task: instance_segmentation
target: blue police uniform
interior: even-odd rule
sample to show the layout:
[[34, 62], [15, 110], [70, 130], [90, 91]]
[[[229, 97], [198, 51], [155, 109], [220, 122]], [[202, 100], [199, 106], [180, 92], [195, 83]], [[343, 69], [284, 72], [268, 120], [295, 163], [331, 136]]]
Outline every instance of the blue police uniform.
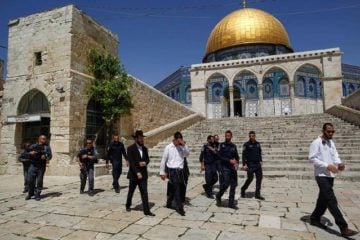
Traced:
[[[37, 153], [35, 154], [30, 156], [29, 161], [30, 159], [30, 166], [28, 172], [28, 195], [27, 199], [30, 199], [34, 194], [36, 199], [36, 200], [40, 200], [40, 196], [43, 186], [43, 180], [46, 169], [46, 167], [47, 161], [51, 160], [52, 156], [51, 147], [45, 144], [34, 144], [30, 146], [29, 151], [34, 151]], [[46, 157], [44, 158], [46, 159], [42, 159], [42, 156]]]
[[28, 186], [28, 176], [30, 165], [30, 151], [29, 147], [28, 149], [22, 149], [18, 159], [23, 165], [24, 184], [24, 188], [23, 193], [29, 192], [28, 191], [29, 187]]
[[[95, 148], [94, 147], [86, 148], [87, 147], [80, 149], [78, 156], [81, 165], [80, 172], [80, 178], [81, 182], [80, 187], [80, 193], [83, 193], [84, 191], [87, 179], [87, 177], [89, 181], [88, 186], [88, 194], [91, 195], [94, 193], [94, 164], [97, 160], [97, 153]], [[93, 157], [93, 159], [88, 158], [82, 159], [82, 155], [85, 155]]]
[[112, 165], [112, 170], [113, 182], [112, 184], [116, 192], [120, 191], [119, 179], [122, 172], [122, 157], [123, 155], [126, 160], [127, 156], [124, 144], [118, 141], [114, 141], [110, 143], [110, 144], [107, 151], [108, 155], [108, 159], [106, 161], [107, 165], [108, 163], [109, 159]]
[[214, 144], [205, 144], [202, 148], [199, 159], [200, 163], [204, 163], [205, 169], [205, 180], [206, 184], [202, 185], [208, 197], [212, 197], [213, 193], [213, 188], [214, 184], [218, 181], [218, 176], [217, 171], [218, 167], [216, 151], [215, 146]]
[[238, 183], [237, 170], [235, 166], [230, 163], [230, 160], [235, 159], [238, 163], [239, 161], [239, 157], [236, 145], [231, 142], [224, 142], [220, 144], [218, 155], [221, 161], [222, 182], [220, 186], [220, 190], [216, 196], [216, 199], [218, 203], [221, 201], [221, 198], [224, 193], [228, 188], [230, 185], [229, 198], [229, 207], [234, 207], [235, 190]]
[[261, 188], [262, 176], [263, 176], [261, 162], [262, 164], [262, 152], [260, 143], [256, 141], [254, 142], [249, 141], [245, 143], [244, 143], [243, 147], [242, 158], [242, 162], [243, 166], [247, 165], [248, 168], [247, 173], [247, 179], [241, 189], [241, 196], [244, 197], [245, 193], [246, 190], [251, 183], [255, 173], [256, 179], [256, 184], [255, 197], [259, 197]]

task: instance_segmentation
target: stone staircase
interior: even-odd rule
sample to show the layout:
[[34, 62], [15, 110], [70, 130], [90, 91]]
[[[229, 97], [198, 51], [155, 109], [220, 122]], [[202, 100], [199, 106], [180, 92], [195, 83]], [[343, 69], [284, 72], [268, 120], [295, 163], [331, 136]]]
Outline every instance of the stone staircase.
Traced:
[[[245, 118], [208, 119], [198, 123], [182, 131], [185, 140], [190, 148], [191, 153], [188, 159], [190, 171], [192, 175], [201, 176], [205, 173], [200, 172], [199, 156], [202, 145], [206, 142], [206, 137], [211, 134], [218, 134], [223, 142], [224, 132], [229, 129], [233, 132], [233, 141], [237, 146], [241, 157], [242, 145], [248, 138], [248, 132], [253, 129], [256, 133], [257, 139], [262, 145], [264, 166], [263, 167], [264, 177], [286, 177], [290, 179], [308, 179], [313, 178], [313, 166], [308, 160], [308, 151], [311, 141], [320, 134], [323, 123], [328, 122], [333, 123], [336, 131], [334, 139], [337, 148], [341, 159], [346, 165], [346, 170], [338, 175], [339, 178], [347, 180], [356, 181], [360, 180], [360, 128], [328, 114], [312, 114], [314, 115]], [[160, 163], [165, 146], [171, 141], [171, 137], [149, 150], [151, 161], [149, 168], [150, 174], [158, 174]], [[239, 170], [239, 177], [245, 177], [245, 172]]]

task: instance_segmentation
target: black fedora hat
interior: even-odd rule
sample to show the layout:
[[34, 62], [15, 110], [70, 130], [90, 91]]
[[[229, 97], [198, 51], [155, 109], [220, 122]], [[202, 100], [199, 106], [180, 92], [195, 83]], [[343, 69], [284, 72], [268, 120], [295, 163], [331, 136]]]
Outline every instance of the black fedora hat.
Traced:
[[135, 138], [140, 136], [143, 137], [147, 137], [143, 135], [143, 131], [141, 130], [136, 130], [133, 136], [132, 134], [132, 137]]

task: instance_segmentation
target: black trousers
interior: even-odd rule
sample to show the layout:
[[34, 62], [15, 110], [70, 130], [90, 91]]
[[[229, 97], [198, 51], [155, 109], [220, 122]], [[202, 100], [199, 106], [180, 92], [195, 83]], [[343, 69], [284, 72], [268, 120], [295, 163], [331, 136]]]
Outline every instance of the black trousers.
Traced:
[[84, 191], [87, 180], [87, 177], [89, 181], [88, 186], [88, 191], [93, 191], [94, 189], [94, 168], [88, 168], [84, 167], [84, 168], [80, 170], [80, 181], [81, 179], [80, 190], [83, 191]]
[[224, 167], [222, 169], [222, 182], [220, 186], [220, 189], [217, 195], [217, 197], [219, 197], [221, 198], [225, 192], [229, 187], [230, 185], [229, 198], [229, 206], [235, 205], [234, 204], [235, 194], [236, 186], [238, 185], [238, 181], [237, 172], [235, 169], [231, 169]]
[[183, 169], [172, 169], [168, 168], [169, 179], [167, 193], [167, 205], [171, 206], [173, 200], [175, 199], [176, 207], [178, 209], [183, 209], [183, 204], [185, 201], [186, 189], [187, 181], [187, 177]]
[[262, 179], [263, 177], [262, 168], [260, 164], [259, 165], [253, 166], [249, 166], [249, 168], [247, 171], [247, 179], [241, 189], [242, 191], [246, 191], [249, 186], [253, 180], [254, 175], [255, 173], [256, 179], [256, 186], [255, 195], [258, 196], [260, 195]]
[[27, 191], [29, 190], [28, 181], [29, 170], [30, 166], [29, 162], [25, 163], [23, 161], [22, 165], [23, 163], [23, 167], [24, 183], [24, 190]]
[[330, 212], [333, 216], [335, 220], [335, 223], [339, 226], [340, 230], [347, 228], [347, 224], [340, 210], [339, 211], [337, 200], [335, 195], [333, 189], [334, 178], [328, 177], [316, 177], [316, 179], [319, 189], [319, 193], [316, 205], [316, 207], [311, 216], [311, 220], [320, 221], [322, 215], [325, 213], [326, 209], [329, 209]]
[[120, 189], [119, 180], [120, 176], [122, 172], [122, 162], [118, 161], [112, 161], [112, 171], [113, 181], [112, 186], [113, 184], [114, 189]]
[[46, 164], [39, 165], [31, 164], [28, 170], [28, 187], [29, 193], [28, 191], [29, 196], [33, 196], [34, 194], [39, 197], [43, 188], [43, 180], [46, 168]]
[[218, 167], [216, 162], [209, 164], [205, 164], [205, 183], [206, 181], [205, 187], [206, 191], [208, 194], [212, 194], [213, 188], [213, 187], [218, 180], [218, 172], [217, 174]]
[[143, 212], [146, 213], [150, 212], [149, 202], [148, 199], [147, 180], [147, 179], [142, 180], [130, 179], [129, 182], [129, 188], [127, 197], [126, 208], [130, 208], [132, 204], [132, 198], [135, 190], [137, 186], [139, 187], [139, 191], [140, 191], [143, 208]]

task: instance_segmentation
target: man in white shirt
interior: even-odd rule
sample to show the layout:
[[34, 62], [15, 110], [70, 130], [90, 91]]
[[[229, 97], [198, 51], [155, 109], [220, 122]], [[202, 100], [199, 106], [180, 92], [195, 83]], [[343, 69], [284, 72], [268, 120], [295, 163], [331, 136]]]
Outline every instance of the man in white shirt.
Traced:
[[160, 176], [163, 181], [168, 178], [170, 183], [167, 187], [171, 186], [171, 189], [168, 189], [168, 197], [166, 207], [171, 208], [172, 199], [176, 198], [175, 199], [176, 205], [176, 210], [180, 215], [184, 216], [185, 214], [182, 201], [182, 195], [181, 190], [186, 186], [184, 175], [185, 177], [184, 168], [184, 158], [189, 157], [189, 150], [180, 132], [176, 132], [174, 135], [173, 142], [168, 145], [165, 148], [162, 160], [160, 166]]
[[341, 163], [339, 156], [332, 138], [335, 131], [333, 125], [330, 123], [325, 123], [322, 130], [323, 134], [313, 141], [310, 147], [309, 160], [314, 164], [316, 181], [319, 187], [319, 194], [315, 209], [311, 215], [310, 220], [310, 224], [321, 228], [326, 229], [327, 227], [320, 222], [322, 216], [328, 208], [340, 230], [343, 237], [350, 237], [358, 233], [348, 228], [348, 225], [339, 209], [336, 197], [333, 190], [334, 177], [338, 171], [342, 171], [345, 169], [345, 165]]

